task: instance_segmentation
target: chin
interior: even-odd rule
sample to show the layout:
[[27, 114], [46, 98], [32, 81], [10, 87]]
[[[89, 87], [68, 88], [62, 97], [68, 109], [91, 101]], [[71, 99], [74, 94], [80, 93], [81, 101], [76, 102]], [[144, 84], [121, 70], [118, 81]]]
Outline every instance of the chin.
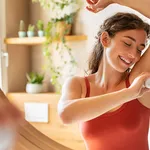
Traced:
[[126, 72], [128, 68], [124, 69], [119, 67], [117, 68], [113, 68], [120, 73], [125, 73]]

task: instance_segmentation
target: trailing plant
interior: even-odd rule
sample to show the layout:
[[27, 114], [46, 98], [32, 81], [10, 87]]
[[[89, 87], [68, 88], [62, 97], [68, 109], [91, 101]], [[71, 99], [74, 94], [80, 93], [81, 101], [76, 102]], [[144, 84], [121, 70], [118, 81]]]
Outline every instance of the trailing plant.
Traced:
[[[47, 60], [47, 62], [48, 66], [45, 68], [48, 68], [50, 72], [51, 80], [51, 82], [54, 86], [55, 84], [56, 92], [60, 93], [62, 87], [60, 82], [59, 79], [63, 76], [63, 72], [64, 66], [71, 65], [70, 70], [68, 71], [70, 75], [68, 76], [72, 76], [73, 74], [73, 70], [77, 65], [77, 64], [73, 55], [72, 54], [72, 50], [66, 43], [66, 41], [65, 36], [60, 37], [59, 34], [60, 33], [54, 34], [53, 35], [53, 30], [52, 30], [55, 26], [54, 22], [48, 22], [48, 24], [45, 31], [46, 41], [44, 44], [44, 46], [43, 53]], [[61, 64], [57, 65], [54, 64], [53, 57], [52, 57], [55, 50], [57, 51], [61, 60]], [[70, 59], [71, 60], [66, 60], [64, 56], [65, 53], [67, 53]], [[58, 43], [54, 46], [53, 43], [54, 41]]]
[[[60, 81], [63, 76], [64, 72], [64, 66], [70, 66], [69, 69], [69, 75], [67, 76], [71, 76], [74, 74], [73, 71], [77, 64], [74, 57], [73, 58], [72, 50], [67, 44], [66, 42], [65, 35], [69, 33], [68, 30], [70, 29], [66, 28], [64, 33], [59, 33], [56, 31], [57, 25], [57, 23], [61, 21], [65, 22], [65, 26], [67, 27], [68, 25], [73, 23], [75, 14], [76, 14], [79, 9], [79, 7], [81, 4], [79, 0], [48, 0], [50, 1], [44, 0], [31, 0], [34, 2], [39, 2], [43, 8], [48, 8], [50, 13], [50, 20], [47, 24], [46, 28], [45, 29], [46, 42], [44, 43], [43, 52], [44, 55], [47, 60], [47, 67], [50, 73], [51, 79], [51, 83], [55, 86], [56, 92], [60, 93], [62, 85]], [[55, 63], [53, 59], [53, 55], [56, 51], [58, 53], [61, 60], [61, 64], [57, 65]], [[64, 56], [64, 54], [68, 55], [69, 59], [67, 61], [66, 58]], [[58, 44], [53, 44], [54, 42]]]

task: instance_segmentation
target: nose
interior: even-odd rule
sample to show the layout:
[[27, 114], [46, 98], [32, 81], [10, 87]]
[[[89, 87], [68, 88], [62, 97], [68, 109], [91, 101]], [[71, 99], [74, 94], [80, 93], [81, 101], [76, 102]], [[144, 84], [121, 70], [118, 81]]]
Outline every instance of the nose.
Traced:
[[134, 58], [135, 58], [134, 54], [130, 53], [128, 53], [128, 57], [133, 59]]
[[128, 53], [128, 57], [134, 59], [136, 58], [136, 53], [133, 51]]

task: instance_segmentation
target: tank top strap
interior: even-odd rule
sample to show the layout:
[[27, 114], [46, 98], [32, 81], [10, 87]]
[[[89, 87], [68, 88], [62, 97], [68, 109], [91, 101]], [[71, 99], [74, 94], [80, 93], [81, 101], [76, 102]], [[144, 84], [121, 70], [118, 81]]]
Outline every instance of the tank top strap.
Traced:
[[125, 81], [126, 85], [126, 89], [127, 88], [130, 86], [129, 77], [130, 74], [129, 73]]
[[90, 85], [89, 81], [87, 77], [84, 77], [86, 86], [86, 97], [89, 97], [90, 95]]

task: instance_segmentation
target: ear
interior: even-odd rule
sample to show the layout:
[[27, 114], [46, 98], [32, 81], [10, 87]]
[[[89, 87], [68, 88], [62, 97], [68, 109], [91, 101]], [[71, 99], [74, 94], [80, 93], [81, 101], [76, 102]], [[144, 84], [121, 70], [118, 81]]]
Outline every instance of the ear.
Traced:
[[100, 41], [103, 46], [104, 47], [108, 47], [110, 45], [111, 41], [111, 39], [108, 33], [109, 32], [104, 32], [101, 34]]

